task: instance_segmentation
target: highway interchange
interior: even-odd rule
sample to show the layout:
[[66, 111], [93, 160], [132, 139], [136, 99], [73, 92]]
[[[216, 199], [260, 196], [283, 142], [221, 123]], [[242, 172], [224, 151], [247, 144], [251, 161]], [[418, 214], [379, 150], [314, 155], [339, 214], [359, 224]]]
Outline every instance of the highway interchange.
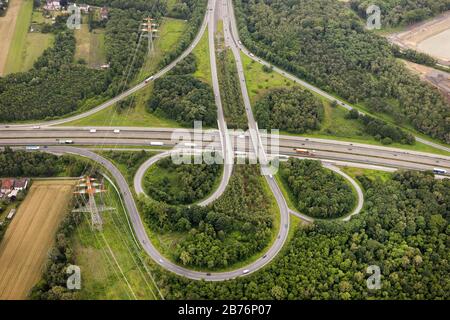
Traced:
[[[240, 140], [245, 144], [244, 151], [250, 156], [257, 157], [263, 166], [268, 163], [268, 159], [278, 155], [291, 156], [300, 156], [293, 150], [300, 147], [314, 151], [310, 158], [321, 159], [325, 166], [345, 176], [335, 165], [348, 165], [392, 171], [398, 169], [431, 170], [436, 167], [450, 170], [450, 157], [446, 156], [356, 143], [280, 135], [271, 137], [279, 141], [278, 154], [271, 154], [270, 150], [274, 143], [272, 139], [265, 143], [254, 119], [247, 90], [243, 66], [241, 60], [240, 51], [262, 64], [271, 65], [255, 56], [242, 46], [239, 38], [231, 0], [209, 0], [205, 17], [200, 29], [191, 46], [170, 64], [152, 76], [152, 81], [164, 75], [191, 52], [198, 43], [208, 27], [208, 37], [213, 88], [217, 109], [218, 129], [204, 130], [200, 137], [206, 149], [220, 151], [226, 160], [221, 182], [217, 190], [199, 205], [207, 205], [217, 199], [225, 190], [233, 170], [233, 158]], [[124, 201], [136, 237], [143, 248], [156, 263], [168, 270], [185, 277], [198, 280], [221, 281], [252, 273], [269, 263], [281, 250], [287, 238], [291, 213], [310, 223], [312, 219], [294, 211], [288, 207], [284, 196], [272, 175], [265, 175], [266, 180], [278, 204], [281, 221], [277, 236], [270, 248], [251, 264], [228, 272], [210, 273], [190, 270], [177, 265], [166, 258], [155, 248], [149, 239], [135, 203], [132, 192], [122, 174], [111, 162], [91, 150], [97, 146], [148, 147], [151, 141], [158, 141], [166, 147], [174, 147], [172, 136], [175, 129], [133, 128], [120, 127], [120, 132], [113, 132], [118, 128], [96, 127], [96, 132], [90, 132], [90, 128], [74, 127], [54, 127], [86, 117], [111, 106], [148, 85], [148, 81], [139, 84], [116, 97], [85, 113], [62, 119], [36, 124], [0, 125], [0, 146], [5, 145], [17, 146], [34, 145], [46, 146], [40, 150], [61, 154], [70, 153], [89, 158], [98, 163], [111, 173]], [[223, 20], [225, 44], [231, 48], [235, 60], [250, 133], [242, 137], [228, 132], [222, 109], [216, 63], [214, 36], [218, 20]], [[134, 180], [134, 187], [137, 194], [143, 193], [141, 185], [143, 175], [148, 167], [164, 156], [169, 156], [171, 152], [166, 150], [144, 163], [138, 171]], [[321, 90], [275, 67], [275, 71], [332, 101], [336, 100], [344, 108], [351, 109], [352, 107]], [[349, 220], [352, 215], [359, 213], [363, 205], [363, 197], [361, 189], [351, 178], [346, 176], [358, 193], [358, 202], [355, 210], [344, 219]], [[450, 148], [416, 137], [416, 140], [442, 150], [450, 152]], [[59, 140], [73, 139], [79, 147], [59, 145]]]

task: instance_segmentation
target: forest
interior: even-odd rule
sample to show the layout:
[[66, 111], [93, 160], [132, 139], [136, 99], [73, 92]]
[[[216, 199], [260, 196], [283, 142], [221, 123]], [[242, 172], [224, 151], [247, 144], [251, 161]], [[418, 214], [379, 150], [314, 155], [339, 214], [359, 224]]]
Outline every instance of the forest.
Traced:
[[221, 174], [221, 166], [217, 164], [210, 165], [205, 163], [195, 164], [194, 159], [191, 164], [184, 164], [176, 165], [169, 156], [160, 160], [146, 173], [144, 180], [144, 187], [146, 194], [151, 196], [153, 199], [173, 205], [188, 205], [204, 198], [213, 191], [213, 189]]
[[52, 154], [41, 152], [28, 152], [20, 150], [15, 151], [8, 147], [5, 147], [4, 151], [0, 151], [0, 177], [51, 177], [60, 175], [71, 176], [71, 177], [80, 176], [84, 172], [92, 169], [87, 160], [83, 160], [72, 156], [64, 155], [59, 157]]
[[350, 0], [350, 7], [357, 12], [362, 18], [366, 19], [366, 9], [371, 5], [376, 5], [380, 7], [381, 11], [381, 22], [383, 27], [386, 26], [392, 27], [402, 25], [408, 25], [434, 16], [445, 11], [450, 10], [450, 0], [415, 0], [411, 1], [399, 0]]
[[212, 270], [226, 267], [243, 260], [260, 251], [269, 243], [272, 233], [274, 218], [272, 207], [272, 199], [263, 186], [257, 165], [236, 165], [232, 176], [225, 192], [217, 201], [207, 207], [191, 206], [172, 206], [144, 197], [140, 198], [139, 205], [145, 220], [152, 230], [159, 232], [183, 232], [187, 234], [183, 241], [178, 243], [174, 254], [178, 263], [187, 266], [205, 268]]
[[268, 129], [277, 129], [294, 133], [304, 133], [313, 130], [318, 130], [323, 117], [324, 110], [321, 101], [316, 98], [309, 92], [303, 89], [296, 87], [290, 88], [282, 88], [272, 89], [259, 100], [255, 105], [255, 117], [258, 122], [260, 128]]
[[366, 30], [363, 22], [353, 11], [340, 1], [328, 0], [274, 0], [269, 2], [260, 0], [236, 0], [236, 11], [240, 34], [244, 43], [251, 51], [278, 66], [314, 84], [328, 92], [336, 94], [352, 103], [365, 103], [370, 99], [375, 99], [384, 105], [383, 112], [389, 115], [398, 124], [411, 124], [416, 130], [450, 144], [450, 108], [442, 95], [433, 87], [420, 81], [418, 77], [410, 73], [401, 62], [397, 61], [391, 45], [384, 38]]
[[286, 162], [281, 162], [279, 174], [283, 182], [292, 196], [294, 204], [299, 212], [315, 218], [327, 219], [340, 217], [350, 213], [355, 204], [355, 196], [350, 186], [343, 177], [326, 168], [323, 168], [320, 161], [310, 160], [302, 160], [291, 158]]
[[353, 109], [345, 116], [349, 119], [359, 120], [364, 126], [365, 132], [369, 134], [382, 143], [386, 145], [390, 144], [394, 142], [411, 145], [415, 143], [415, 139], [413, 135], [393, 125], [389, 124], [382, 120], [374, 118], [374, 117], [367, 115], [360, 114], [356, 109]]
[[192, 127], [195, 121], [202, 121], [204, 126], [215, 127], [217, 118], [214, 94], [210, 85], [195, 78], [192, 73], [196, 71], [197, 63], [194, 56], [190, 55], [185, 59], [167, 75], [161, 78], [156, 79], [154, 83], [153, 93], [147, 102], [149, 112], [174, 120], [187, 127]]
[[[159, 268], [154, 268], [155, 276], [160, 287], [166, 294], [165, 299], [355, 299], [441, 299], [448, 300], [450, 296], [450, 283], [447, 279], [450, 270], [449, 259], [449, 245], [450, 179], [436, 180], [431, 173], [409, 172], [398, 172], [386, 181], [376, 177], [360, 176], [359, 179], [365, 189], [366, 205], [362, 213], [352, 218], [350, 222], [334, 221], [317, 221], [313, 225], [297, 227], [294, 236], [279, 256], [267, 267], [253, 275], [224, 282], [209, 282], [191, 281], [174, 275]], [[366, 281], [369, 276], [366, 272], [368, 265], [378, 265], [381, 271], [381, 290], [367, 289]]]
[[228, 127], [234, 129], [247, 130], [248, 126], [246, 114], [237, 72], [234, 58], [231, 49], [225, 49], [217, 53], [217, 67], [219, 83], [221, 90], [221, 94], [224, 116]]

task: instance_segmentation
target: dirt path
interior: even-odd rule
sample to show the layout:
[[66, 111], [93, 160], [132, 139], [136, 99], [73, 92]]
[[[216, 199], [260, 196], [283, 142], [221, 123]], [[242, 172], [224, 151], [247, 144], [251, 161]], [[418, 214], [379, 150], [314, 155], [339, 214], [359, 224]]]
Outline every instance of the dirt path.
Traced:
[[26, 198], [19, 208], [18, 212], [9, 226], [3, 240], [0, 244], [0, 300], [15, 300], [26, 299], [30, 290], [39, 280], [46, 261], [48, 252], [54, 241], [55, 233], [63, 217], [67, 210], [67, 206], [72, 196], [75, 181], [35, 181], [32, 186]]
[[17, 19], [22, 4], [22, 0], [10, 0], [9, 7], [5, 16], [0, 18], [0, 76], [4, 75], [5, 66], [10, 46], [12, 42]]

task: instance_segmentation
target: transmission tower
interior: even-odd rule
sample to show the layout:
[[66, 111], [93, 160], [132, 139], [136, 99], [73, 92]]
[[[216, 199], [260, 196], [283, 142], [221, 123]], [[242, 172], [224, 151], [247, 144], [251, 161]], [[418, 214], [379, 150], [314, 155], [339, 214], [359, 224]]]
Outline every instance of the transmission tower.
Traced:
[[154, 49], [154, 39], [157, 38], [158, 29], [157, 28], [157, 24], [155, 23], [155, 19], [154, 19], [150, 17], [146, 17], [148, 18], [144, 18], [142, 23], [141, 24], [141, 31], [143, 34], [143, 36], [148, 38], [148, 51], [149, 53], [153, 53]]
[[115, 210], [115, 208], [106, 207], [102, 205], [103, 206], [97, 206], [95, 194], [102, 193], [106, 192], [102, 184], [97, 183], [95, 178], [87, 177], [80, 179], [80, 180], [77, 186], [79, 189], [73, 193], [83, 195], [84, 194], [88, 195], [88, 200], [87, 204], [83, 207], [73, 210], [75, 212], [83, 212], [90, 213], [91, 217], [92, 229], [95, 230], [101, 231], [103, 227], [103, 221], [100, 212], [106, 211]]

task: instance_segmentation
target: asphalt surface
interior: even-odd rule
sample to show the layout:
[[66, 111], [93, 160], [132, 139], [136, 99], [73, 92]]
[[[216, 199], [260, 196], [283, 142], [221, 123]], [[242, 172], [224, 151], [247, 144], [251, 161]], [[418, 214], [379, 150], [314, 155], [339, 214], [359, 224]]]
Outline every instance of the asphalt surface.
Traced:
[[[227, 2], [228, 4], [229, 19], [230, 23], [229, 28], [231, 32], [232, 41], [234, 42], [236, 47], [246, 55], [253, 60], [269, 67], [272, 67], [274, 71], [295, 82], [315, 93], [320, 95], [330, 101], [335, 101], [341, 106], [348, 110], [352, 110], [354, 108], [346, 103], [346, 102], [331, 95], [317, 87], [308, 83], [285, 71], [277, 67], [252, 53], [243, 45], [241, 41], [238, 33], [238, 29], [232, 4], [232, 0], [222, 0]], [[450, 148], [433, 142], [422, 138], [418, 136], [415, 136], [416, 141], [418, 141], [422, 143], [444, 151], [450, 152]], [[365, 113], [358, 110], [361, 114]]]

